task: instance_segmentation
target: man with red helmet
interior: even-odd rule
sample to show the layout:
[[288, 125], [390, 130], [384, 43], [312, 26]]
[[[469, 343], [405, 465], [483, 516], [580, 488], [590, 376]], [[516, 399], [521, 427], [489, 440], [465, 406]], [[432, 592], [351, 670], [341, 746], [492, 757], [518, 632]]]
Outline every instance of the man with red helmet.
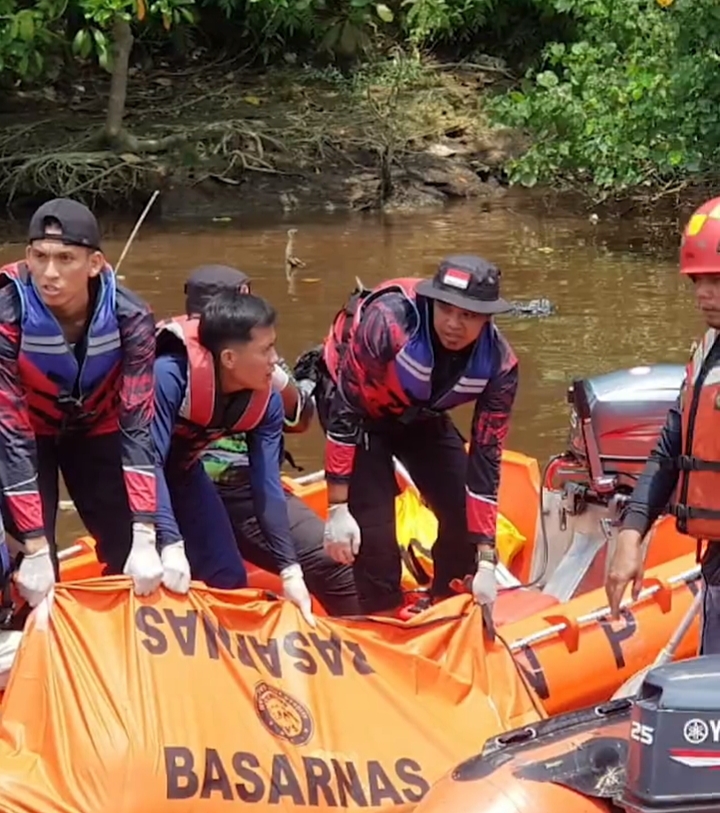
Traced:
[[636, 599], [642, 586], [643, 570], [642, 540], [654, 521], [667, 509], [676, 517], [678, 530], [708, 544], [701, 561], [704, 593], [700, 655], [720, 654], [720, 340], [720, 200], [719, 196], [703, 204], [691, 217], [683, 234], [680, 252], [680, 273], [689, 277], [693, 285], [697, 306], [708, 326], [703, 339], [694, 346], [677, 402], [670, 410], [657, 445], [650, 456], [634, 490], [607, 576], [606, 589], [613, 617], [618, 618], [620, 604], [625, 588], [632, 582], [632, 596]]

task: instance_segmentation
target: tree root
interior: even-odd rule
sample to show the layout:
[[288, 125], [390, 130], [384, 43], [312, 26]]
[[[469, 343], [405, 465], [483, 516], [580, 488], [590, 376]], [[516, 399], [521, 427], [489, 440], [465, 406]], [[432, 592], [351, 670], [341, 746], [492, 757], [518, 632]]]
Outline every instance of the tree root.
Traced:
[[101, 198], [110, 201], [125, 198], [141, 185], [142, 177], [147, 172], [148, 167], [134, 163], [110, 152], [68, 152], [47, 153], [35, 156], [20, 156], [14, 164], [3, 166], [0, 175], [0, 189], [6, 197], [9, 205], [18, 194], [36, 194], [40, 191], [58, 196], [86, 199]]
[[[147, 194], [172, 173], [188, 175], [194, 182], [208, 177], [235, 186], [247, 172], [306, 177], [330, 166], [345, 166], [353, 171], [370, 169], [381, 173], [384, 193], [389, 194], [392, 163], [452, 130], [471, 133], [478, 122], [469, 117], [463, 100], [453, 109], [460, 92], [441, 76], [441, 84], [411, 93], [385, 86], [371, 86], [361, 93], [344, 95], [336, 93], [313, 102], [304, 91], [288, 102], [276, 103], [266, 97], [261, 104], [242, 90], [220, 82], [193, 100], [189, 95], [175, 108], [173, 121], [168, 110], [133, 108], [132, 128], [109, 132], [107, 126], [78, 133], [77, 119], [6, 127], [0, 135], [0, 191], [9, 205], [19, 196], [36, 197], [40, 195], [74, 196], [90, 204], [100, 199], [111, 204], [126, 202], [135, 193]], [[157, 120], [172, 119], [160, 125]]]

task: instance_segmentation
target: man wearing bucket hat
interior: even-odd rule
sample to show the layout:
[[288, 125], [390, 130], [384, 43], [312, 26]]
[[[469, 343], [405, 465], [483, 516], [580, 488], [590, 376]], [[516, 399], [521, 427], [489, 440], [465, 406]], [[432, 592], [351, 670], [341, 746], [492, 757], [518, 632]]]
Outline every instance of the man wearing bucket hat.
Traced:
[[[238, 546], [244, 559], [269, 572], [280, 572], [267, 536], [258, 518], [257, 501], [253, 491], [246, 433], [237, 433], [217, 440], [204, 451], [201, 459], [206, 472], [213, 481], [230, 519]], [[319, 517], [296, 496], [285, 493], [292, 541], [309, 590], [321, 603], [329, 615], [357, 615], [359, 611], [352, 568], [334, 561], [325, 553], [323, 545], [323, 524]], [[223, 265], [207, 265], [195, 269], [188, 278], [185, 285], [187, 316], [198, 315], [211, 296], [228, 288], [251, 294], [251, 279], [240, 270]], [[309, 429], [314, 412], [314, 404], [310, 393], [315, 383], [305, 380], [296, 381], [288, 365], [281, 357], [276, 363], [273, 375], [273, 386], [282, 396], [285, 413], [283, 430], [287, 433], [300, 433]]]
[[21, 544], [23, 555], [17, 574], [18, 591], [33, 607], [49, 592], [59, 572], [55, 536], [59, 471], [87, 529], [97, 539], [97, 553], [107, 573], [131, 575], [137, 593], [146, 596], [158, 588], [164, 571], [156, 547], [156, 481], [150, 429], [153, 407], [154, 318], [147, 304], [118, 283], [102, 252], [99, 227], [90, 209], [75, 200], [60, 198], [41, 205], [31, 218], [25, 260], [0, 269], [0, 480], [7, 529]]
[[[697, 538], [703, 585], [700, 655], [720, 654], [720, 310], [720, 200], [719, 196], [706, 202], [694, 212], [683, 233], [680, 251], [680, 273], [691, 280], [697, 307], [707, 328], [702, 340], [694, 345], [677, 402], [669, 411], [660, 438], [635, 486], [608, 570], [606, 589], [612, 616], [617, 619], [625, 589], [632, 584], [632, 596], [636, 599], [641, 591], [643, 579], [643, 539], [657, 518], [666, 510], [676, 517], [678, 532]], [[701, 557], [702, 544], [708, 543]]]
[[[494, 324], [493, 315], [510, 311], [511, 307], [500, 295], [500, 269], [477, 256], [451, 256], [442, 261], [432, 281], [410, 278], [390, 279], [370, 291], [356, 291], [335, 319], [325, 342], [315, 394], [320, 421], [326, 434], [325, 462], [330, 508], [325, 530], [326, 550], [337, 562], [352, 563], [363, 612], [392, 612], [401, 605], [401, 561], [395, 538], [394, 498], [397, 493], [393, 455], [403, 463], [440, 523], [433, 551], [434, 575], [430, 595], [437, 600], [453, 593], [449, 583], [473, 573], [472, 590], [476, 603], [491, 606], [496, 598], [495, 541], [501, 453], [517, 388], [518, 366], [512, 348]], [[464, 403], [474, 403], [469, 456], [465, 452], [463, 440], [447, 412]]]

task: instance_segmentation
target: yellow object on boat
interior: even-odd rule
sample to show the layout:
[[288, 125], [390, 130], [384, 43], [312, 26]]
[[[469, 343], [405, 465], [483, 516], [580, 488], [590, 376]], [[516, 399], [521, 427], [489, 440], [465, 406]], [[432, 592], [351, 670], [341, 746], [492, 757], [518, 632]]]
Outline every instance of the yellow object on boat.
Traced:
[[[437, 537], [438, 529], [438, 521], [434, 514], [423, 502], [415, 489], [407, 487], [396, 499], [396, 534], [402, 557], [402, 585], [404, 589], [415, 589], [420, 586], [415, 574], [414, 560], [430, 578], [433, 572], [432, 547]], [[498, 512], [496, 542], [499, 560], [508, 567], [527, 540], [507, 518]]]

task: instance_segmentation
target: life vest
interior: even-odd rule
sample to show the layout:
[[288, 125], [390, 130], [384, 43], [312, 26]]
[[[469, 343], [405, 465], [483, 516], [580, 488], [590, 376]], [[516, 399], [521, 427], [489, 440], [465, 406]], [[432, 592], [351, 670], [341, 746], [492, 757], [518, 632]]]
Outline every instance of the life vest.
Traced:
[[20, 320], [21, 334], [18, 361], [19, 374], [26, 389], [31, 423], [36, 434], [54, 434], [70, 426], [95, 434], [117, 430], [121, 378], [122, 350], [116, 303], [116, 281], [113, 271], [107, 266], [98, 276], [99, 288], [88, 330], [84, 340], [86, 344], [83, 362], [79, 364], [74, 351], [67, 342], [58, 321], [43, 301], [24, 262], [0, 268], [0, 284], [10, 280], [18, 293], [21, 310]]
[[367, 401], [373, 417], [386, 413], [400, 414], [411, 407], [421, 405], [440, 412], [477, 399], [484, 390], [495, 371], [496, 361], [495, 346], [498, 334], [494, 325], [490, 322], [483, 329], [464, 370], [451, 387], [431, 402], [432, 377], [434, 354], [430, 332], [430, 310], [425, 301], [417, 302], [416, 289], [421, 280], [416, 278], [396, 278], [382, 283], [371, 291], [359, 290], [352, 295], [346, 306], [337, 315], [324, 344], [323, 358], [329, 373], [335, 381], [342, 357], [348, 351], [351, 337], [361, 320], [366, 308], [373, 302], [389, 292], [401, 293], [407, 299], [409, 316], [408, 323], [402, 326], [408, 336], [388, 367], [384, 382], [369, 382]]
[[676, 516], [678, 530], [699, 540], [720, 540], [720, 358], [706, 373], [701, 381], [700, 376], [703, 366], [719, 334], [716, 329], [709, 329], [694, 351], [686, 371], [686, 377], [681, 394], [682, 435], [681, 456], [673, 461], [673, 465], [679, 472], [678, 481], [670, 506], [670, 512]]
[[164, 353], [164, 339], [168, 336], [180, 341], [186, 350], [188, 361], [188, 375], [186, 391], [174, 430], [174, 435], [182, 444], [182, 464], [188, 466], [197, 459], [204, 448], [212, 442], [223, 436], [250, 431], [256, 427], [264, 417], [272, 391], [270, 386], [262, 391], [244, 391], [231, 398], [229, 406], [223, 410], [218, 406], [215, 364], [211, 353], [200, 344], [198, 337], [199, 317], [178, 316], [158, 323], [156, 335], [158, 344], [158, 354]]

